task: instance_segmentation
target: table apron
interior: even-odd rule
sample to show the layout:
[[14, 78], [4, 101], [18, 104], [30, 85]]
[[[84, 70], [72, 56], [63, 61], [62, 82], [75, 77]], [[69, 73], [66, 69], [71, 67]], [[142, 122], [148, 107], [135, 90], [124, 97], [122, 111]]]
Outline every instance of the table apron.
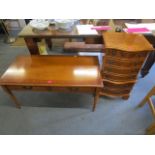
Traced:
[[11, 89], [9, 90], [22, 91], [28, 91], [26, 90], [31, 91], [45, 91], [49, 92], [47, 91], [54, 92], [81, 92], [88, 93], [92, 93], [96, 91], [96, 87], [63, 87], [47, 86], [16, 86], [10, 85], [12, 86], [7, 85], [7, 88]]

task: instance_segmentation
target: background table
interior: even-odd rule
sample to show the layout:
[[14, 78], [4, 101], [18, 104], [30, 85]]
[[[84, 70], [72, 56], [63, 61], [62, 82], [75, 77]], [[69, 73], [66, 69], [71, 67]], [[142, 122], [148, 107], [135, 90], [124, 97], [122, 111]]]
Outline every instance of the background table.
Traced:
[[63, 38], [74, 39], [72, 38], [76, 39], [81, 38], [79, 39], [84, 39], [86, 43], [103, 43], [102, 38], [102, 34], [100, 33], [95, 35], [93, 34], [83, 34], [85, 35], [78, 34], [76, 27], [75, 25], [72, 30], [68, 32], [59, 30], [57, 30], [53, 27], [55, 26], [50, 26], [47, 30], [41, 31], [37, 31], [39, 30], [33, 29], [28, 23], [19, 34], [19, 37], [25, 38], [24, 39], [26, 43], [30, 53], [33, 55], [38, 55], [39, 53], [39, 51], [37, 43], [39, 41], [42, 39], [45, 39], [46, 43], [47, 43], [49, 48], [53, 48], [52, 47], [51, 39], [54, 38], [58, 38], [62, 39]]

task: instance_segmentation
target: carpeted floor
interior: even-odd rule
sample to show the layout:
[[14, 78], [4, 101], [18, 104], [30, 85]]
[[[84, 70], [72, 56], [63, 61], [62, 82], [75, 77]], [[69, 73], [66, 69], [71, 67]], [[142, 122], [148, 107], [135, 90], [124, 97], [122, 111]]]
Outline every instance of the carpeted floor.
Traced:
[[[20, 92], [14, 92], [17, 97], [22, 103], [22, 110], [16, 109], [11, 99], [0, 88], [0, 134], [67, 134], [145, 134], [145, 128], [148, 127], [153, 120], [149, 107], [146, 105], [142, 108], [139, 109], [135, 107], [145, 95], [152, 87], [155, 83], [155, 65], [151, 70], [150, 74], [143, 79], [139, 79], [133, 90], [132, 90], [130, 98], [126, 101], [121, 99], [110, 99], [105, 97], [101, 97], [95, 112], [91, 112], [92, 105], [93, 99], [91, 95], [85, 94], [68, 94], [62, 93]], [[0, 40], [0, 76], [2, 74], [17, 55], [30, 55], [26, 47], [13, 47], [9, 45], [3, 43], [2, 37]], [[54, 50], [49, 54], [62, 53], [62, 49], [58, 46], [54, 46]]]

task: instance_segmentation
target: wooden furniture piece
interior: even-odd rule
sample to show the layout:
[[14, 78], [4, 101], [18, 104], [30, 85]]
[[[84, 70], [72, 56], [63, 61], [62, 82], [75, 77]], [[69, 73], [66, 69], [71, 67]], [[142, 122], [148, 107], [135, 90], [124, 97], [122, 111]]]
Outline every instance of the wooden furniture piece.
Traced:
[[[129, 22], [134, 23], [154, 23], [155, 21], [154, 19], [115, 19], [114, 22], [114, 24], [122, 27], [127, 27], [123, 24], [126, 23], [131, 23]], [[143, 66], [140, 73], [141, 73], [141, 76], [144, 77], [149, 73], [149, 71], [153, 65], [155, 61], [155, 51], [150, 53], [149, 54], [144, 65]], [[147, 33], [143, 35], [145, 36], [145, 37], [150, 43], [151, 44], [155, 47], [155, 33], [153, 30], [152, 33], [148, 34]]]
[[103, 44], [85, 44], [85, 42], [65, 42], [64, 47], [64, 51], [65, 51], [69, 52], [67, 51], [80, 52], [78, 51], [85, 52], [103, 52], [103, 47], [104, 49]]
[[[138, 106], [139, 107], [145, 106], [143, 105], [147, 103], [149, 104], [149, 105], [154, 118], [155, 118], [155, 107], [151, 98], [151, 97], [155, 95], [155, 87], [153, 87], [144, 98], [140, 103]], [[149, 134], [155, 134], [155, 121], [146, 129], [146, 133]]]
[[73, 28], [72, 31], [69, 32], [57, 30], [52, 26], [50, 26], [47, 30], [41, 31], [40, 31], [33, 29], [28, 23], [19, 34], [18, 36], [24, 38], [25, 41], [30, 53], [33, 55], [39, 55], [39, 52], [37, 42], [41, 40], [41, 39], [45, 39], [47, 44], [49, 48], [52, 48], [52, 44], [51, 39], [54, 38], [60, 38], [60, 39], [64, 38], [73, 39], [77, 39], [79, 38], [84, 40], [86, 44], [87, 43], [102, 43], [102, 35], [101, 33], [97, 34], [90, 34], [84, 35], [78, 34], [76, 27]]
[[76, 92], [92, 93], [94, 96], [93, 111], [95, 110], [96, 104], [99, 96], [99, 92], [103, 85], [100, 73], [98, 61], [98, 57], [80, 56], [20, 56], [11, 65], [2, 76], [0, 79], [0, 84], [2, 87], [15, 102], [16, 107], [20, 108], [21, 106], [13, 94], [11, 90], [17, 90], [21, 91], [22, 90], [41, 91]]
[[[144, 77], [148, 74], [151, 68], [155, 62], [155, 51], [153, 52], [151, 52], [148, 56], [144, 65], [141, 70], [141, 76]], [[148, 35], [144, 35], [149, 42], [155, 47], [155, 34], [153, 31], [153, 34], [149, 35], [148, 33]]]
[[[153, 52], [151, 52], [148, 56], [146, 61], [143, 67], [142, 68], [141, 73], [142, 77], [145, 77], [149, 72], [149, 71], [155, 62], [155, 51]], [[151, 44], [155, 47], [155, 32], [153, 31], [151, 35], [149, 34], [144, 34], [144, 35]], [[140, 22], [145, 23], [154, 23], [155, 21], [154, 19], [142, 19], [142, 21]]]
[[114, 97], [121, 97], [124, 99], [128, 99], [130, 94], [130, 92], [136, 81], [138, 73], [140, 70], [147, 56], [148, 52], [150, 52], [154, 50], [154, 49], [151, 44], [147, 41], [143, 35], [135, 34], [128, 34], [124, 32], [104, 32], [103, 35], [105, 46], [105, 53], [103, 61], [103, 67], [102, 72], [104, 87], [101, 93], [99, 94]]
[[[41, 32], [36, 30], [32, 29], [30, 25], [28, 23], [19, 34], [19, 37], [25, 38], [24, 39], [29, 50], [30, 54], [34, 55], [35, 54], [39, 55], [39, 51], [38, 47], [37, 42], [41, 40], [41, 39], [45, 39], [46, 42], [50, 50], [52, 48], [52, 44], [51, 39], [54, 38], [67, 38], [71, 39], [73, 38], [78, 39], [76, 38], [81, 38], [88, 44], [102, 44], [103, 42], [102, 33], [100, 32], [99, 31], [97, 35], [79, 35], [75, 27], [73, 29], [71, 32], [64, 32], [56, 30], [51, 26], [50, 26], [48, 30], [42, 31]], [[146, 76], [149, 72], [150, 69], [154, 63], [155, 59], [155, 54], [152, 53], [154, 52], [151, 52], [147, 59], [145, 64], [142, 68], [141, 73], [142, 77]], [[155, 46], [155, 33], [151, 34], [144, 35], [151, 44]], [[125, 20], [115, 19], [114, 22], [114, 24], [118, 25], [123, 27], [125, 21], [126, 22], [132, 22], [132, 20]], [[141, 23], [142, 22], [141, 20], [135, 21]], [[84, 24], [83, 20], [81, 20], [82, 23], [80, 24]]]

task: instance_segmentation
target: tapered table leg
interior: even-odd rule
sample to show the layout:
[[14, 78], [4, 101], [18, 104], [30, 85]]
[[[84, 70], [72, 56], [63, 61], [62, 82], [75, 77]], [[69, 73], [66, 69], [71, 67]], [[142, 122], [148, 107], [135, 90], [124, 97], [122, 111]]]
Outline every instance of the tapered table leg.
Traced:
[[84, 40], [85, 43], [88, 44], [103, 44], [103, 38], [101, 37], [96, 37], [98, 38], [94, 37], [85, 37]]
[[96, 106], [97, 102], [99, 98], [99, 88], [96, 88], [94, 99], [94, 101], [92, 110], [94, 113]]
[[49, 49], [52, 50], [52, 42], [51, 38], [46, 38], [45, 41], [48, 46]]
[[21, 105], [16, 98], [10, 89], [6, 86], [2, 86], [3, 90], [11, 97], [15, 104], [17, 108], [21, 108]]
[[31, 55], [40, 55], [39, 50], [37, 43], [37, 40], [33, 38], [24, 38], [25, 41]]

